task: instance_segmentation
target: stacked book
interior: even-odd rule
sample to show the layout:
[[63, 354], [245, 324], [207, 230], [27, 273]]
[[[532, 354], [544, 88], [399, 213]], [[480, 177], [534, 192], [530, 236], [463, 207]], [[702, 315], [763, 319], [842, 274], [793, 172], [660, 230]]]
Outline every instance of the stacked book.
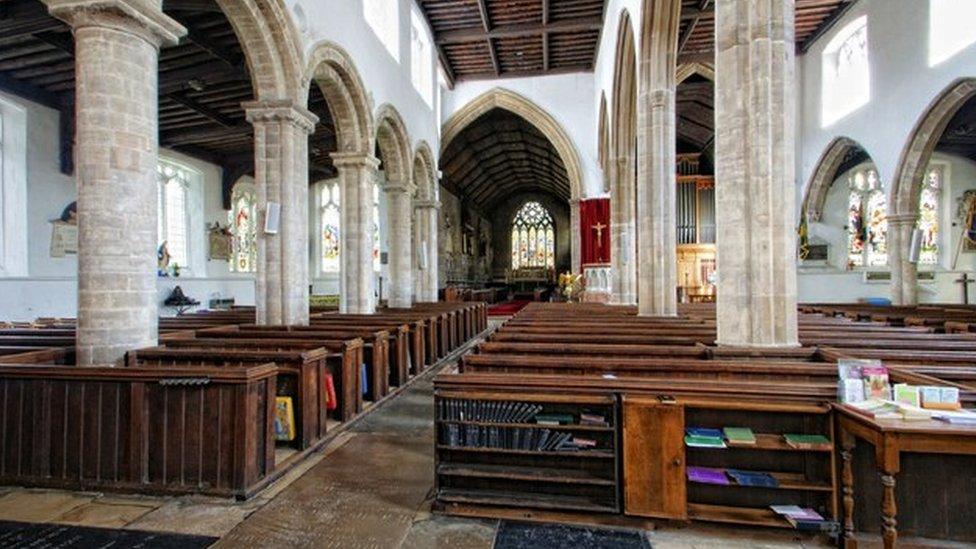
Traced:
[[759, 487], [775, 488], [779, 486], [777, 479], [768, 473], [733, 469], [726, 470], [718, 468], [687, 466], [686, 473], [688, 480], [695, 483], [721, 485], [731, 485], [731, 481], [735, 481], [735, 485]]
[[696, 448], [726, 448], [723, 432], [717, 429], [703, 428], [688, 428], [686, 431], [685, 442], [686, 446]]
[[610, 425], [605, 416], [594, 412], [585, 411], [580, 414], [580, 425], [603, 427], [609, 427]]
[[798, 530], [822, 532], [835, 532], [838, 528], [837, 522], [824, 519], [821, 515], [811, 508], [805, 508], [795, 505], [773, 505], [769, 507], [776, 513], [788, 521], [792, 526]]
[[470, 421], [500, 423], [527, 423], [543, 411], [542, 405], [520, 402], [465, 400], [441, 399], [438, 404], [438, 419], [452, 421]]
[[787, 445], [793, 448], [803, 450], [830, 450], [832, 447], [831, 441], [826, 437], [822, 435], [798, 434], [784, 434], [783, 437]]
[[939, 420], [956, 425], [976, 425], [976, 412], [969, 410], [962, 409], [955, 411], [941, 411], [933, 413], [933, 417]]

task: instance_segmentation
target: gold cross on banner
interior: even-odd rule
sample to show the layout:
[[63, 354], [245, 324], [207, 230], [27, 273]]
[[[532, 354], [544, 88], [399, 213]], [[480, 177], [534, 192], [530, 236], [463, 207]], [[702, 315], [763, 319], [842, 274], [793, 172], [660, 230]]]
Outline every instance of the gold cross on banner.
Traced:
[[602, 248], [602, 233], [603, 229], [607, 228], [607, 226], [599, 222], [596, 224], [590, 227], [597, 232], [597, 246]]

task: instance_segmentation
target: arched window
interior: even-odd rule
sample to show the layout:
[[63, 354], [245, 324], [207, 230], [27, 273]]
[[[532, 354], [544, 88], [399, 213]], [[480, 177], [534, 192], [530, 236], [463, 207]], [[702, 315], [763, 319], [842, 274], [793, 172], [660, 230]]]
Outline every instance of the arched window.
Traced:
[[848, 206], [848, 261], [851, 266], [887, 266], [887, 205], [885, 193], [875, 169], [870, 168], [856, 171], [848, 180], [849, 195]]
[[338, 273], [340, 269], [340, 190], [338, 182], [331, 182], [323, 185], [320, 191], [319, 200], [321, 247], [321, 269], [323, 273]]
[[922, 236], [919, 263], [931, 265], [937, 264], [939, 259], [939, 211], [941, 202], [942, 182], [942, 171], [938, 168], [931, 168], [926, 176], [920, 196], [917, 226], [922, 232]]
[[862, 16], [841, 29], [826, 47], [822, 55], [822, 123], [825, 127], [870, 102], [870, 71], [868, 53], [868, 35], [867, 16]]
[[363, 0], [362, 4], [364, 18], [377, 37], [396, 62], [400, 62], [399, 49], [400, 30], [399, 11], [399, 0]]
[[430, 42], [425, 31], [426, 27], [424, 21], [423, 16], [418, 13], [416, 9], [411, 9], [411, 79], [414, 87], [430, 107], [433, 103], [433, 97], [432, 58]]
[[553, 219], [547, 210], [537, 202], [531, 201], [524, 204], [514, 217], [512, 224], [512, 270], [528, 267], [554, 267], [554, 258], [555, 240]]
[[171, 263], [184, 268], [188, 267], [188, 222], [187, 199], [190, 177], [189, 171], [181, 167], [167, 162], [160, 162], [157, 167], [158, 183], [158, 235], [159, 245], [166, 241]]
[[380, 227], [380, 212], [379, 208], [380, 192], [380, 188], [379, 184], [374, 182], [373, 187], [373, 234], [374, 238], [373, 249], [373, 263], [374, 271], [379, 273], [381, 269], [381, 263], [380, 240], [381, 236]]
[[243, 183], [239, 183], [233, 187], [231, 207], [229, 214], [229, 223], [233, 236], [233, 246], [230, 265], [231, 272], [255, 272], [257, 255], [257, 200], [253, 185]]

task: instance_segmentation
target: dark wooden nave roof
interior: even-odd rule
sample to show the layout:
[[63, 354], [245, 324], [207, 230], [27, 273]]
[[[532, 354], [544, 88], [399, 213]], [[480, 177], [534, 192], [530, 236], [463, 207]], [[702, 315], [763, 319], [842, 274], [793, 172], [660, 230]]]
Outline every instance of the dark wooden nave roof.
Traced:
[[[229, 21], [214, 0], [165, 0], [163, 10], [189, 30], [180, 44], [162, 49], [159, 61], [159, 145], [223, 166], [225, 173], [225, 187], [240, 176], [253, 171], [253, 128], [245, 119], [242, 103], [253, 99], [253, 86], [241, 46]], [[62, 170], [70, 174], [75, 75], [73, 38], [68, 25], [49, 15], [45, 5], [38, 0], [0, 0], [0, 89], [61, 111], [62, 125]], [[310, 177], [314, 180], [335, 174], [328, 152], [336, 151], [334, 124], [324, 98], [317, 88], [312, 90], [309, 108], [321, 119], [310, 142]]]
[[449, 191], [484, 213], [516, 192], [542, 192], [567, 202], [570, 198], [570, 187], [565, 165], [552, 144], [537, 128], [521, 117], [503, 109], [493, 109], [480, 117], [458, 134], [446, 147], [439, 163], [444, 174], [441, 184]]

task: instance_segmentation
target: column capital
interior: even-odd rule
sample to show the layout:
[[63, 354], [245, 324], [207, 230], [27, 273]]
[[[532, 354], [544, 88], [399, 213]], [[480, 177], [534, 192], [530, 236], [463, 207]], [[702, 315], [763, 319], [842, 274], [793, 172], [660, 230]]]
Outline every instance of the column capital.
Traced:
[[120, 31], [138, 35], [158, 47], [177, 44], [182, 36], [187, 34], [187, 29], [163, 12], [158, 2], [147, 0], [41, 0], [46, 4], [51, 15], [67, 23], [74, 29], [90, 27], [115, 29]]
[[414, 207], [417, 209], [430, 209], [439, 210], [441, 207], [441, 202], [437, 200], [426, 200], [423, 199], [419, 200], [414, 200]]
[[886, 220], [889, 226], [899, 226], [914, 225], [918, 218], [917, 214], [911, 213], [909, 214], [889, 214], [886, 216]]
[[241, 103], [245, 110], [247, 120], [252, 124], [288, 122], [310, 134], [314, 132], [315, 124], [319, 121], [318, 117], [306, 108], [290, 100], [260, 100]]
[[332, 152], [330, 156], [336, 168], [369, 168], [374, 170], [379, 168], [380, 160], [372, 154], [367, 154], [355, 152]]

